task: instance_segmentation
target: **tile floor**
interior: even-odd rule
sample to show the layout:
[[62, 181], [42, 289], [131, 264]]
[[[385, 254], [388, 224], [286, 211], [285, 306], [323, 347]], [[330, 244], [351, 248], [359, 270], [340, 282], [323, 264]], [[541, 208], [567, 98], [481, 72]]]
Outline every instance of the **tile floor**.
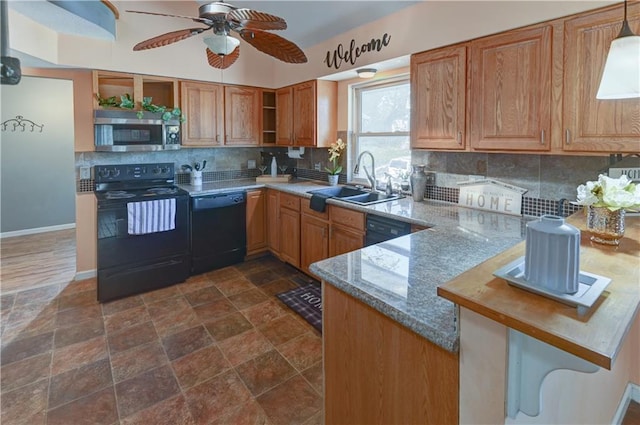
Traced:
[[2, 350], [0, 360], [1, 424], [93, 424], [322, 424], [322, 365], [321, 336], [315, 329], [281, 303], [274, 295], [296, 286], [305, 276], [271, 256], [189, 278], [187, 282], [152, 292], [104, 304], [96, 303], [96, 279], [52, 285], [1, 295]]

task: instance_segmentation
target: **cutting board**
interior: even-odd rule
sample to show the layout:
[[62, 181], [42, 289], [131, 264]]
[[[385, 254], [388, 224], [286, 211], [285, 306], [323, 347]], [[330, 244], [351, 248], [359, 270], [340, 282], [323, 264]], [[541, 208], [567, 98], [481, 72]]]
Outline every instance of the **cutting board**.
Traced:
[[256, 177], [256, 182], [259, 183], [285, 183], [290, 181], [292, 177], [293, 176], [289, 174], [286, 174], [282, 175], [278, 175], [274, 177], [273, 177], [269, 175], [265, 175]]

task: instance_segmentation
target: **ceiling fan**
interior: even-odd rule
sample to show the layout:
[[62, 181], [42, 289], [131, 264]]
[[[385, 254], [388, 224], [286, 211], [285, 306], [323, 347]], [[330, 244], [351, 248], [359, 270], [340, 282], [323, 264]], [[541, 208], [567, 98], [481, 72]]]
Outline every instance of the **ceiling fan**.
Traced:
[[203, 41], [207, 45], [206, 52], [208, 62], [213, 68], [226, 69], [234, 63], [239, 56], [239, 40], [230, 35], [232, 31], [237, 32], [242, 39], [260, 51], [287, 63], [306, 63], [307, 59], [303, 51], [294, 43], [280, 36], [266, 31], [287, 29], [287, 25], [284, 19], [274, 15], [246, 8], [237, 8], [221, 1], [217, 1], [199, 6], [199, 17], [193, 17], [141, 11], [127, 10], [128, 12], [189, 19], [205, 25], [205, 27], [191, 28], [165, 33], [141, 42], [132, 47], [134, 51], [144, 50], [168, 45], [211, 30], [211, 32]]

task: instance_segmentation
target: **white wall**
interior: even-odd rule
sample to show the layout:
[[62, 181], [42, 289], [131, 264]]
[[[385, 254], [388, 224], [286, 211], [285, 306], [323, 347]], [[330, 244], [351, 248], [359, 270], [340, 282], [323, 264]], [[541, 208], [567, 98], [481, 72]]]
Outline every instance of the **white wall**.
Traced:
[[0, 191], [1, 195], [0, 214], [0, 233], [11, 232], [55, 226], [73, 225], [75, 221], [75, 203], [73, 85], [71, 81], [23, 76], [21, 82], [14, 86], [5, 85], [1, 87], [1, 122], [20, 116], [44, 126], [42, 132], [37, 131], [31, 132], [29, 124], [24, 132], [19, 129], [14, 132], [11, 125], [0, 133]]
[[[361, 44], [387, 33], [391, 36], [390, 44], [379, 52], [367, 53], [357, 59], [356, 64], [344, 64], [339, 71], [354, 69], [374, 63], [482, 36], [611, 4], [609, 1], [425, 1], [366, 25], [361, 26], [304, 50], [310, 62], [296, 65], [283, 63], [258, 51], [248, 44], [241, 42], [241, 55], [237, 62], [225, 71], [213, 69], [207, 64], [201, 35], [163, 47], [135, 53], [131, 48], [138, 42], [169, 31], [199, 26], [185, 19], [127, 13], [126, 10], [151, 11], [193, 16], [199, 3], [188, 1], [114, 1], [121, 15], [117, 23], [117, 40], [113, 42], [54, 33], [10, 9], [9, 14], [11, 47], [17, 51], [61, 65], [93, 69], [101, 69], [266, 87], [280, 87], [337, 73], [323, 62], [328, 51], [333, 51], [338, 44], [348, 45], [352, 39]], [[368, 7], [375, 7], [374, 1]]]

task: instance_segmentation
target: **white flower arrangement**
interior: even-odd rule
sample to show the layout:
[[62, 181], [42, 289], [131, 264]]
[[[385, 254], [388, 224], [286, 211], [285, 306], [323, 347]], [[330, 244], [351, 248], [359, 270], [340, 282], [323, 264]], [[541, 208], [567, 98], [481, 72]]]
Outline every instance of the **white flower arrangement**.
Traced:
[[600, 174], [597, 181], [589, 181], [585, 184], [578, 186], [577, 191], [577, 200], [575, 204], [588, 206], [601, 207], [607, 207], [610, 211], [615, 211], [622, 208], [627, 209], [640, 209], [640, 186], [634, 184], [625, 174], [616, 179]]
[[346, 148], [346, 144], [339, 138], [335, 143], [331, 144], [328, 150], [329, 154], [329, 160], [331, 163], [331, 167], [325, 167], [325, 170], [331, 175], [338, 175], [342, 171], [343, 167], [339, 163], [340, 157], [342, 153]]

